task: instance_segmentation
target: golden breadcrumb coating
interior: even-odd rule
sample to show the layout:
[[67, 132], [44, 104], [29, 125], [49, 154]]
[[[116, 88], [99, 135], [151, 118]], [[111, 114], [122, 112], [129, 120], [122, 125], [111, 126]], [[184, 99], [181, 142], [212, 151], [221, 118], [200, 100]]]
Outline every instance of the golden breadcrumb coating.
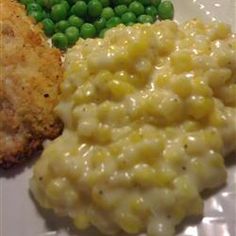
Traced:
[[0, 166], [6, 168], [11, 166], [31, 156], [33, 152], [41, 148], [43, 141], [48, 138], [52, 139], [59, 135], [62, 128], [62, 124], [54, 114], [53, 110], [58, 101], [59, 95], [59, 85], [63, 78], [63, 71], [60, 52], [56, 49], [50, 47], [43, 35], [42, 31], [39, 26], [33, 24], [33, 20], [26, 15], [24, 7], [12, 0], [0, 0], [0, 7], [1, 11], [0, 18], [0, 30], [1, 34], [0, 43]]

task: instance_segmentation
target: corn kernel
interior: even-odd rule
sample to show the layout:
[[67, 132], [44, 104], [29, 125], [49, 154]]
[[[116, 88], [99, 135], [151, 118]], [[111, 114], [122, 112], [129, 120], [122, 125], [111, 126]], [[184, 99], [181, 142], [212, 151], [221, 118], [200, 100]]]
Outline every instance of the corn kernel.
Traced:
[[129, 140], [133, 143], [137, 143], [143, 140], [143, 135], [141, 134], [137, 131], [132, 133], [131, 133], [129, 137]]
[[207, 73], [206, 71], [206, 75], [208, 82], [208, 83], [211, 87], [215, 89], [222, 86], [231, 78], [232, 72], [232, 71], [226, 68], [222, 69], [210, 69]]
[[109, 147], [109, 150], [112, 156], [118, 156], [120, 153], [121, 149], [122, 148], [117, 145], [113, 145]]
[[236, 84], [231, 84], [226, 87], [226, 86], [219, 89], [217, 93], [217, 96], [228, 106], [235, 106], [236, 104]]
[[188, 78], [184, 76], [181, 76], [174, 78], [171, 85], [172, 85], [172, 88], [175, 93], [181, 97], [184, 98], [188, 97], [191, 93], [192, 91], [191, 80]]
[[231, 34], [230, 26], [223, 23], [218, 23], [214, 24], [213, 22], [214, 26], [213, 31], [211, 33], [211, 39], [212, 41], [220, 39], [222, 40], [229, 36], [230, 32]]
[[109, 82], [113, 79], [113, 74], [109, 71], [103, 70], [105, 71], [101, 71], [95, 76], [94, 81], [94, 85], [96, 90], [99, 94], [101, 96], [105, 97], [109, 97], [110, 93], [108, 86], [107, 86]]
[[78, 125], [77, 130], [79, 136], [82, 137], [92, 137], [97, 133], [98, 127], [98, 123], [96, 119], [92, 118], [89, 120], [80, 122]]
[[167, 121], [172, 122], [178, 122], [182, 119], [183, 119], [184, 112], [184, 108], [182, 100], [181, 100], [177, 97], [173, 97], [175, 96], [167, 98], [162, 99], [161, 103], [159, 104], [158, 105], [158, 111]]
[[159, 159], [162, 151], [163, 151], [164, 147], [164, 143], [162, 139], [154, 138], [156, 139], [150, 140], [145, 140], [138, 145], [137, 147], [137, 151], [141, 157], [141, 158], [143, 161], [144, 162], [151, 164]]
[[114, 76], [114, 80], [122, 81], [124, 82], [131, 83], [132, 81], [128, 72], [124, 70], [119, 71], [115, 72]]
[[99, 120], [103, 121], [107, 119], [108, 117], [108, 115], [111, 109], [111, 103], [107, 101], [106, 101], [102, 103], [101, 103], [98, 108], [98, 116]]
[[157, 49], [160, 54], [160, 55], [164, 56], [162, 55], [167, 55], [171, 53], [174, 50], [175, 44], [174, 40], [171, 38], [159, 37], [158, 40], [157, 45]]
[[211, 111], [213, 110], [214, 104], [214, 103], [211, 98], [207, 98], [200, 96], [192, 96], [187, 100], [186, 105], [188, 115], [189, 115], [196, 119], [200, 119], [206, 116], [210, 115]]
[[184, 207], [180, 207], [180, 206], [181, 205], [177, 204], [175, 205], [174, 205], [172, 210], [172, 214], [177, 221], [181, 221], [184, 217], [186, 214], [186, 209]]
[[189, 120], [191, 121], [187, 121], [183, 124], [183, 128], [188, 132], [191, 132], [199, 130], [201, 126], [200, 125], [198, 122], [194, 121], [193, 121]]
[[73, 221], [74, 221], [74, 225], [79, 229], [84, 230], [88, 228], [90, 224], [89, 218], [87, 214], [85, 212], [81, 212], [80, 210], [80, 213], [76, 215]]
[[171, 149], [171, 147], [166, 149], [165, 150], [163, 154], [163, 156], [167, 161], [168, 162], [172, 165], [177, 166], [179, 166], [183, 164], [185, 158], [184, 154], [185, 153], [181, 151], [181, 150], [180, 148], [177, 152], [176, 149], [176, 148], [174, 145]]
[[174, 185], [178, 192], [178, 196], [185, 196], [185, 198], [181, 197], [181, 201], [184, 198], [187, 203], [191, 198], [191, 200], [197, 198], [195, 197], [199, 197], [199, 194], [197, 188], [191, 182], [188, 177], [184, 176], [180, 176], [174, 180]]
[[133, 177], [134, 181], [138, 183], [139, 185], [144, 186], [150, 186], [155, 185], [156, 179], [156, 170], [151, 167], [145, 164], [139, 164], [138, 166], [137, 164], [133, 170]]
[[135, 91], [134, 87], [130, 84], [126, 82], [115, 80], [113, 80], [108, 83], [109, 90], [110, 88], [111, 93], [115, 100], [119, 100], [123, 98], [125, 96]]
[[186, 52], [176, 52], [172, 54], [171, 59], [171, 63], [173, 67], [174, 70], [177, 74], [190, 71], [193, 69], [193, 65], [192, 58], [190, 54]]
[[65, 178], [60, 178], [50, 181], [46, 188], [46, 194], [49, 199], [52, 203], [54, 202], [58, 204], [63, 205], [67, 207], [73, 206], [79, 199], [78, 198], [78, 194], [71, 188], [69, 184]]
[[[94, 184], [92, 185], [96, 187], [93, 187], [92, 192], [92, 199], [95, 204], [100, 207], [103, 208], [107, 209], [112, 207], [111, 203], [108, 200], [106, 196], [106, 189], [98, 186], [95, 186]], [[96, 181], [95, 182], [96, 184]]]
[[209, 147], [209, 148], [217, 151], [221, 151], [223, 146], [223, 142], [221, 137], [218, 131], [214, 130], [208, 130], [204, 132], [205, 142]]
[[194, 78], [192, 81], [192, 92], [193, 94], [202, 96], [207, 97], [211, 97], [213, 93], [211, 88], [200, 78]]
[[146, 210], [147, 210], [145, 205], [144, 203], [144, 199], [141, 197], [137, 195], [138, 196], [134, 196], [131, 201], [130, 204], [130, 208], [133, 212], [138, 213], [144, 214]]
[[232, 64], [234, 56], [233, 55], [233, 54], [228, 53], [224, 51], [218, 51], [220, 52], [216, 52], [216, 55], [217, 61], [220, 67], [224, 67], [228, 68], [226, 67], [230, 68]]
[[153, 65], [152, 64], [148, 59], [145, 58], [140, 60], [135, 64], [136, 73], [140, 76], [145, 76], [146, 81], [149, 74], [153, 69]]
[[106, 162], [108, 157], [107, 158], [107, 153], [101, 150], [99, 151], [97, 151], [93, 156], [91, 160], [91, 166], [92, 168], [96, 168], [100, 166], [102, 164]]
[[162, 187], [166, 187], [170, 185], [170, 184], [176, 176], [176, 174], [173, 170], [167, 169], [163, 169], [161, 170], [156, 172], [155, 182], [155, 186]]
[[209, 117], [209, 124], [213, 126], [218, 127], [223, 126], [225, 123], [225, 117], [222, 111], [217, 109], [214, 109], [211, 113]]
[[121, 228], [126, 232], [130, 234], [135, 234], [139, 232], [142, 228], [142, 222], [134, 215], [130, 213], [126, 212], [122, 212], [116, 217], [117, 219], [117, 221]]
[[95, 90], [93, 85], [89, 82], [86, 82], [82, 87], [78, 87], [76, 91], [73, 94], [73, 99], [76, 104], [77, 105], [78, 105], [91, 102], [95, 97]]
[[[207, 144], [206, 144], [204, 136], [202, 132], [195, 132], [197, 133], [187, 134], [185, 138], [184, 136], [183, 143], [183, 147], [184, 147], [186, 152], [191, 155], [199, 155], [204, 152], [208, 149]], [[200, 147], [202, 148], [199, 148]]]
[[140, 36], [136, 42], [131, 43], [127, 49], [128, 51], [128, 55], [129, 55], [128, 57], [130, 61], [134, 60], [144, 54], [147, 49], [148, 49], [149, 45], [149, 40], [144, 34], [140, 35]]
[[104, 144], [110, 142], [112, 138], [111, 130], [109, 126], [107, 125], [99, 125], [97, 131], [96, 129], [96, 134], [94, 138], [100, 143]]
[[169, 85], [170, 77], [168, 74], [160, 74], [162, 75], [158, 75], [154, 81], [156, 86], [160, 87], [161, 88], [165, 87]]
[[216, 153], [212, 153], [210, 156], [210, 160], [209, 161], [210, 165], [214, 168], [224, 169], [225, 168], [224, 163], [224, 159], [221, 154], [214, 152]]

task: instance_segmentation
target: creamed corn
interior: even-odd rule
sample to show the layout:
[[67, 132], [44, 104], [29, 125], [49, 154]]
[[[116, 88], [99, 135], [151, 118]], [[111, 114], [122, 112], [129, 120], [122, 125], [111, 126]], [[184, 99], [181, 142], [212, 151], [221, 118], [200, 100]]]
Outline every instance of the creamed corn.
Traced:
[[108, 31], [103, 39], [80, 39], [76, 45], [67, 52], [65, 66], [65, 80], [61, 87], [62, 91], [61, 101], [56, 108], [57, 113], [63, 121], [65, 126], [63, 134], [54, 141], [48, 144], [34, 169], [34, 175], [31, 181], [31, 190], [42, 207], [53, 209], [57, 214], [71, 216], [77, 229], [87, 229], [91, 224], [105, 234], [122, 234], [121, 230], [131, 234], [146, 232], [148, 236], [174, 236], [175, 228], [186, 216], [203, 214], [203, 202], [200, 192], [208, 188], [214, 188], [223, 184], [226, 179], [226, 173], [223, 156], [236, 149], [236, 37], [231, 32], [229, 27], [222, 23], [213, 23], [205, 24], [196, 19], [179, 26], [171, 21], [165, 21], [151, 25], [147, 24], [138, 24], [131, 27], [119, 26]]

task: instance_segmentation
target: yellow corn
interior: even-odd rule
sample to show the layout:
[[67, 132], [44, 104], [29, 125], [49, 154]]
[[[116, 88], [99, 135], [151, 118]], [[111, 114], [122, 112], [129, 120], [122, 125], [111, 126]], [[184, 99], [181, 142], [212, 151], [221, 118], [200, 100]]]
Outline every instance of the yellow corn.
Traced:
[[191, 79], [188, 78], [184, 76], [180, 76], [177, 78], [173, 78], [171, 85], [174, 92], [180, 96], [180, 97], [185, 98], [189, 96], [192, 92]]
[[171, 59], [171, 63], [175, 72], [178, 74], [179, 73], [191, 71], [193, 68], [193, 64], [192, 59], [190, 54], [186, 52], [176, 52], [172, 54]]
[[189, 115], [198, 120], [206, 116], [210, 115], [211, 111], [213, 110], [214, 104], [214, 103], [211, 98], [207, 98], [200, 96], [192, 96], [187, 100], [186, 105], [188, 115]]
[[135, 91], [134, 87], [130, 84], [126, 82], [115, 80], [113, 80], [108, 83], [109, 90], [110, 88], [111, 93], [115, 100], [119, 100], [123, 98], [125, 96]]
[[117, 215], [117, 220], [122, 229], [126, 232], [131, 234], [135, 234], [139, 232], [142, 228], [142, 223], [139, 219], [138, 217], [137, 217], [133, 214], [126, 212], [122, 212], [124, 213], [120, 213], [118, 217]]
[[79, 214], [77, 214], [73, 221], [74, 221], [74, 225], [79, 229], [83, 230], [88, 228], [90, 224], [89, 217], [88, 215], [82, 212]]

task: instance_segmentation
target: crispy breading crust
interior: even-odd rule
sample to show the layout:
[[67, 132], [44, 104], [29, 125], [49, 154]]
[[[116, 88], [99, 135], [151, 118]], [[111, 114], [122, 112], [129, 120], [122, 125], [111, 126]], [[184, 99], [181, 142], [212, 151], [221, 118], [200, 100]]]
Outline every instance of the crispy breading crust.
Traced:
[[33, 20], [26, 16], [25, 9], [15, 1], [11, 0], [0, 0], [0, 7], [1, 11], [0, 18], [0, 112], [0, 167], [7, 168], [31, 156], [34, 152], [42, 147], [42, 142], [46, 139], [52, 139], [58, 136], [62, 129], [62, 124], [54, 114], [53, 110], [59, 99], [59, 85], [63, 78], [63, 70], [61, 60], [61, 55], [59, 50], [50, 47], [39, 26], [33, 25]]

